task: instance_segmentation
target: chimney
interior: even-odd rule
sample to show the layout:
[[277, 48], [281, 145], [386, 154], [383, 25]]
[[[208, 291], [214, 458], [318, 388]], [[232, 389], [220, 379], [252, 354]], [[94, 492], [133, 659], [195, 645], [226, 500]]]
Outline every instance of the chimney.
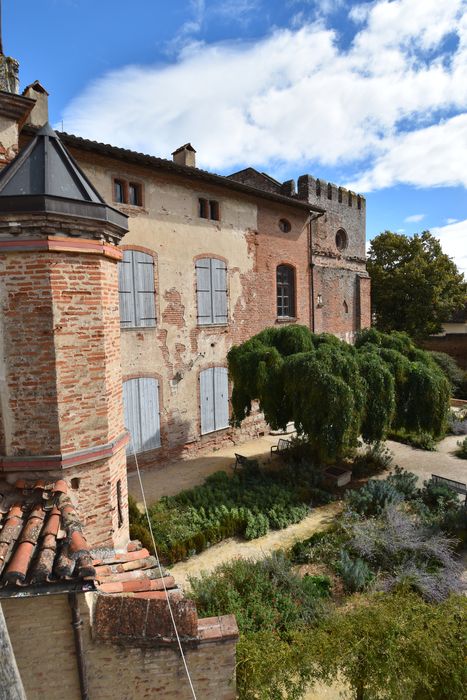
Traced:
[[34, 106], [26, 121], [27, 124], [36, 127], [41, 127], [48, 123], [48, 98], [49, 94], [41, 84], [40, 82], [36, 80], [25, 88], [22, 95], [35, 101]]
[[196, 151], [190, 143], [188, 143], [175, 150], [172, 154], [173, 158], [173, 162], [180, 165], [192, 167], [196, 167]]

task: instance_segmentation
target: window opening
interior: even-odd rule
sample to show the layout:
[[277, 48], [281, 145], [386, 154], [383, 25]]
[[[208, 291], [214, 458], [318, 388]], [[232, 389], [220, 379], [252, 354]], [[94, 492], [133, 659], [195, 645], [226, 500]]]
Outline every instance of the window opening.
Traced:
[[122, 498], [121, 481], [122, 480], [118, 479], [116, 487], [117, 487], [117, 508], [118, 524], [118, 528], [120, 528], [123, 524]]
[[116, 180], [114, 182], [114, 198], [116, 202], [120, 203], [124, 203], [124, 185], [122, 181]]
[[277, 267], [276, 275], [277, 281], [277, 316], [280, 318], [291, 318], [295, 317], [295, 272], [294, 268], [288, 265], [281, 265]]

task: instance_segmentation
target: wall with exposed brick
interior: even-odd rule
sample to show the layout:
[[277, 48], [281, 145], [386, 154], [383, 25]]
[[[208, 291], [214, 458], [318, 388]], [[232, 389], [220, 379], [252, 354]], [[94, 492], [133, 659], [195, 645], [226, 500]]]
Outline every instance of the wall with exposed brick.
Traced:
[[419, 343], [424, 349], [446, 353], [453, 357], [461, 368], [467, 371], [467, 333], [450, 333], [443, 336], [433, 336], [424, 340]]
[[[365, 200], [354, 195], [342, 202], [343, 194], [334, 187], [329, 200], [326, 193], [316, 195], [316, 181], [308, 177], [299, 181], [299, 197], [326, 209], [326, 214], [310, 225], [308, 212], [293, 205], [279, 203], [165, 172], [75, 148], [71, 151], [91, 181], [108, 201], [113, 201], [112, 183], [115, 178], [143, 184], [143, 206], [114, 205], [129, 215], [129, 231], [121, 244], [154, 255], [157, 323], [155, 328], [122, 329], [121, 338], [123, 380], [144, 376], [158, 378], [160, 390], [161, 448], [142, 454], [139, 460], [143, 466], [186, 457], [222, 444], [239, 442], [266, 430], [262, 417], [255, 414], [238, 430], [229, 429], [200, 436], [199, 372], [212, 366], [225, 366], [228, 349], [267, 327], [285, 322], [277, 317], [276, 267], [285, 263], [294, 267], [296, 276], [296, 319], [291, 321], [336, 334], [351, 342], [357, 329], [369, 325], [369, 293], [365, 279]], [[226, 261], [228, 272], [229, 324], [217, 326], [197, 326], [195, 259], [204, 256], [218, 257]], [[210, 221], [198, 217], [199, 197], [218, 200], [220, 208], [220, 221]], [[338, 228], [345, 228], [349, 241], [344, 252], [336, 248], [335, 235]], [[287, 234], [279, 228], [279, 219], [287, 219], [292, 226]], [[318, 290], [323, 297], [323, 307], [315, 308]], [[312, 242], [314, 271], [310, 268], [310, 237]], [[271, 191], [279, 189], [271, 180]], [[311, 293], [312, 280], [317, 289]], [[263, 175], [252, 173], [263, 180]]]
[[[65, 594], [31, 598], [1, 600], [14, 651], [28, 700], [40, 700], [45, 697], [51, 700], [79, 700], [80, 694], [70, 610]], [[91, 611], [87, 604], [93, 605], [93, 594], [78, 597], [83, 624], [82, 630], [90, 698], [102, 700], [127, 700], [131, 698], [156, 697], [160, 700], [190, 700], [191, 695], [180, 655], [174, 645], [162, 647], [115, 644], [94, 638], [91, 629]], [[201, 622], [199, 630], [203, 639], [185, 647], [186, 659], [198, 698], [209, 700], [232, 700], [236, 697], [234, 677], [236, 639], [221, 636], [216, 629], [211, 635], [214, 625], [207, 620]]]
[[[93, 253], [22, 251], [18, 252], [0, 252], [0, 366], [2, 467], [14, 476], [21, 472], [56, 479], [62, 467], [67, 467], [66, 479], [79, 479], [79, 485], [72, 495], [86, 528], [86, 533], [90, 546], [125, 546], [128, 540], [125, 433], [123, 420], [117, 270], [116, 259]], [[120, 522], [118, 517], [117, 481], [121, 488]]]

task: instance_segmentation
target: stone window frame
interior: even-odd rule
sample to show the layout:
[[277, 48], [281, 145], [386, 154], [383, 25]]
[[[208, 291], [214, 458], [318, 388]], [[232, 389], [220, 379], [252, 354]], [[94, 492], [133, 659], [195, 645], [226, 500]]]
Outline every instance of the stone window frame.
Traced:
[[347, 232], [344, 228], [340, 227], [337, 231], [335, 235], [335, 244], [338, 251], [342, 253], [348, 248], [349, 240]]

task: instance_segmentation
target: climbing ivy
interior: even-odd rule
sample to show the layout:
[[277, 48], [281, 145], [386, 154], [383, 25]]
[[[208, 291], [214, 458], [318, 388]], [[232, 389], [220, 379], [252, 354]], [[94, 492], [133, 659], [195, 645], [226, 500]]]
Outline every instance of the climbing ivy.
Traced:
[[404, 333], [385, 334], [372, 329], [361, 332], [352, 346], [328, 334], [312, 334], [305, 326], [290, 326], [283, 328], [268, 328], [239, 346], [234, 346], [228, 354], [229, 372], [233, 383], [232, 404], [234, 425], [238, 425], [250, 414], [253, 400], [258, 400], [267, 421], [274, 429], [284, 428], [289, 421], [293, 421], [300, 435], [306, 436], [314, 452], [325, 461], [332, 461], [354, 449], [360, 434], [368, 444], [382, 440], [390, 430], [403, 430], [416, 433], [426, 432], [435, 438], [443, 434], [448, 413], [450, 388], [448, 380], [428, 352], [416, 348], [410, 338]]

